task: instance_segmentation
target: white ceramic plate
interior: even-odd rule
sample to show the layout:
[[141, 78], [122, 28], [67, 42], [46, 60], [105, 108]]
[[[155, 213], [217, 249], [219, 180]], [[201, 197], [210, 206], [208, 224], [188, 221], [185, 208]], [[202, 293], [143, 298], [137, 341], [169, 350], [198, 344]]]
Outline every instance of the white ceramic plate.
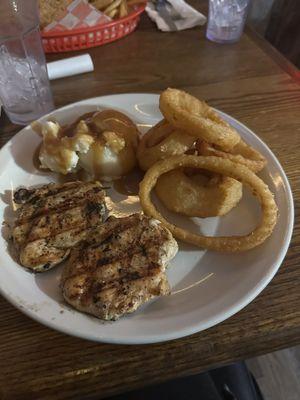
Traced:
[[[201, 251], [197, 248], [180, 243], [180, 251], [169, 267], [168, 275], [172, 288], [172, 295], [158, 299], [142, 307], [138, 311], [115, 322], [104, 322], [93, 317], [77, 312], [64, 303], [59, 288], [59, 282], [62, 266], [42, 274], [33, 274], [24, 269], [15, 262], [10, 254], [6, 240], [7, 228], [3, 226], [0, 241], [0, 288], [3, 296], [23, 312], [34, 319], [50, 327], [69, 334], [96, 341], [129, 344], [151, 343], [169, 340], [185, 336], [208, 328], [228, 318], [243, 308], [259, 294], [270, 281], [278, 269], [286, 253], [291, 237], [293, 225], [293, 204], [291, 190], [285, 174], [276, 158], [264, 143], [246, 127], [226, 114], [220, 114], [237, 129], [245, 140], [261, 152], [268, 159], [268, 165], [260, 175], [274, 193], [279, 210], [279, 219], [273, 234], [264, 244], [253, 250], [240, 254], [222, 254], [209, 251]], [[0, 150], [0, 218], [10, 222], [12, 218], [11, 207], [12, 191], [22, 185], [31, 186], [55, 180], [55, 174], [42, 173], [35, 168], [32, 161], [34, 152], [41, 140], [30, 127], [26, 127]], [[140, 125], [141, 130], [145, 131], [161, 118], [158, 106], [158, 96], [150, 94], [124, 94], [91, 99], [70, 105], [53, 112], [51, 116], [64, 123], [70, 122], [83, 113], [101, 107], [119, 109], [127, 114]], [[225, 217], [189, 220], [170, 216], [173, 220], [194, 230], [208, 234], [223, 235], [244, 234], [254, 227], [259, 218], [260, 210], [252, 196], [245, 189], [243, 198], [239, 205]], [[110, 193], [119, 203], [119, 207], [134, 211], [140, 209], [136, 198]]]

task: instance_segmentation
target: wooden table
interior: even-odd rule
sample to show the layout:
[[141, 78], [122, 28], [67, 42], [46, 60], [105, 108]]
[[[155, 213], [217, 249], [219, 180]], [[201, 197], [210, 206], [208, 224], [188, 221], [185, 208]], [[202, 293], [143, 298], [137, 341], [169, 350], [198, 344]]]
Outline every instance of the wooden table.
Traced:
[[[151, 22], [144, 16], [137, 32], [118, 42], [89, 51], [95, 63], [95, 72], [52, 82], [52, 86], [57, 107], [82, 99], [114, 93], [129, 92], [158, 92], [169, 86], [185, 89], [235, 117], [255, 131], [269, 146], [279, 159], [288, 176], [294, 193], [296, 212], [294, 236], [286, 258], [275, 278], [257, 299], [236, 315], [219, 325], [200, 333], [167, 343], [141, 346], [120, 346], [88, 342], [53, 331], [29, 319], [1, 298], [0, 307], [0, 399], [72, 399], [99, 398], [143, 386], [202, 371], [223, 364], [294, 345], [300, 343], [300, 297], [298, 284], [300, 277], [300, 189], [300, 91], [295, 79], [289, 74], [296, 74], [296, 70], [264, 42], [248, 31], [237, 44], [224, 46], [205, 41], [203, 28], [170, 34], [158, 32]], [[1, 146], [17, 131], [17, 127], [2, 119], [0, 140]], [[50, 60], [65, 56], [48, 57]]]

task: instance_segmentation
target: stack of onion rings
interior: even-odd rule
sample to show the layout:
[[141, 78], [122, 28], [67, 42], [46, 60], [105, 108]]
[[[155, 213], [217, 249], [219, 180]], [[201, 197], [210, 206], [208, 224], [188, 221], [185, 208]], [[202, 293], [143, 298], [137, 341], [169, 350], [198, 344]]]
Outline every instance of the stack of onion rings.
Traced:
[[[238, 252], [251, 249], [262, 243], [271, 235], [277, 220], [277, 207], [272, 194], [266, 184], [254, 174], [265, 166], [266, 160], [261, 154], [242, 140], [237, 132], [212, 109], [205, 103], [184, 92], [174, 89], [167, 89], [160, 97], [160, 109], [167, 122], [163, 121], [147, 133], [144, 143], [148, 143], [148, 148], [157, 146], [172, 134], [162, 135], [167, 126], [170, 132], [174, 132], [171, 127], [178, 129], [176, 140], [180, 137], [186, 140], [186, 136], [190, 135], [192, 139], [192, 146], [187, 150], [188, 142], [184, 142], [185, 146], [176, 146], [177, 152], [171, 151], [165, 152], [164, 147], [159, 147], [160, 151], [151, 153], [151, 162], [147, 161], [144, 165], [144, 169], [148, 169], [143, 180], [140, 185], [140, 199], [142, 207], [145, 213], [161, 221], [173, 234], [177, 238], [196, 245], [202, 248], [227, 252]], [[151, 202], [150, 194], [154, 186], [158, 196], [170, 210], [189, 216], [205, 217], [219, 215], [223, 215], [235, 206], [242, 196], [242, 184], [249, 186], [253, 193], [259, 200], [262, 210], [261, 220], [257, 227], [247, 235], [227, 237], [209, 237], [193, 234], [172, 224], [163, 217]], [[206, 178], [202, 170], [209, 171], [210, 177]], [[145, 151], [147, 145], [142, 145], [143, 155], [148, 156]], [[174, 148], [174, 143], [167, 148]], [[195, 155], [188, 155], [191, 151]], [[194, 172], [200, 169], [199, 173]]]

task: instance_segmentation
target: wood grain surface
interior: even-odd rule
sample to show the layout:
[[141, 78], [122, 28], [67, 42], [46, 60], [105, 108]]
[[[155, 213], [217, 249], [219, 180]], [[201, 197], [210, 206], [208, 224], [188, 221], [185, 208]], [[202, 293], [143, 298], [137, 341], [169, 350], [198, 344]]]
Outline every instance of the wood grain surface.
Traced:
[[[204, 37], [204, 27], [176, 33], [160, 33], [145, 15], [137, 31], [123, 40], [89, 51], [95, 64], [95, 72], [52, 82], [53, 93], [57, 107], [86, 98], [114, 93], [137, 92], [159, 92], [169, 86], [186, 89], [243, 122], [266, 142], [279, 159], [289, 178], [294, 195], [296, 214], [294, 234], [290, 248], [284, 262], [276, 276], [264, 291], [253, 302], [240, 312], [226, 321], [206, 331], [181, 339], [161, 344], [137, 346], [123, 346], [94, 343], [67, 336], [49, 329], [29, 319], [0, 297], [0, 399], [98, 399], [135, 388], [202, 371], [215, 366], [265, 353], [300, 343], [300, 293], [299, 289], [300, 263], [300, 91], [296, 81], [283, 69], [284, 62], [278, 63], [266, 44], [262, 44], [248, 31], [237, 44], [224, 46], [209, 42]], [[0, 144], [3, 145], [18, 129], [1, 116]], [[51, 60], [66, 57], [66, 53], [48, 58]]]

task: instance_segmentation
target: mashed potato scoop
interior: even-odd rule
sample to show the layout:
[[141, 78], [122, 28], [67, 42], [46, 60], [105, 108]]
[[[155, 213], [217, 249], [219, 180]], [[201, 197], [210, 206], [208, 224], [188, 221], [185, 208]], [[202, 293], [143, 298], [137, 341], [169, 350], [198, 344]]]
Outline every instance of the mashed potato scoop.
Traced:
[[113, 110], [105, 110], [97, 112], [85, 114], [71, 125], [65, 126], [61, 126], [58, 122], [48, 121], [43, 125], [36, 123], [32, 126], [43, 138], [39, 156], [41, 167], [56, 172], [63, 174], [73, 173], [83, 168], [93, 178], [97, 178], [105, 180], [117, 179], [131, 171], [137, 163], [135, 154], [139, 138], [139, 133], [137, 127], [130, 118], [120, 112]]

